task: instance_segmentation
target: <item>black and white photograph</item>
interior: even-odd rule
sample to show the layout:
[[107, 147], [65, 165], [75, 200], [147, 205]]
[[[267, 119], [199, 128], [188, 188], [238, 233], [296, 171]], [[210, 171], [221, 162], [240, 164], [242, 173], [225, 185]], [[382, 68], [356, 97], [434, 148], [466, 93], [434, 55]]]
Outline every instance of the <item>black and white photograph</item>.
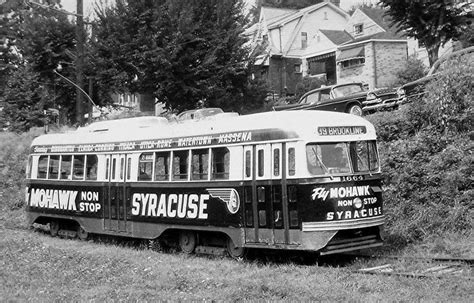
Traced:
[[0, 302], [153, 302], [162, 301], [255, 302], [474, 302], [474, 3], [469, 0], [0, 0]]

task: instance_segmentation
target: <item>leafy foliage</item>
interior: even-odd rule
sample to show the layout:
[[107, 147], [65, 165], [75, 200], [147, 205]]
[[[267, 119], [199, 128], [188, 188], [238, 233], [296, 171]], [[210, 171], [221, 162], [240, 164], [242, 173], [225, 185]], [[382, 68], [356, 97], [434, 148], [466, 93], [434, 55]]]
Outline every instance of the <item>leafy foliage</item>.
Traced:
[[380, 0], [381, 5], [388, 9], [388, 14], [392, 17], [394, 24], [398, 26], [407, 33], [409, 37], [414, 37], [426, 46], [428, 53], [431, 66], [437, 60], [439, 47], [443, 45], [449, 40], [459, 38], [464, 32], [472, 21], [473, 11], [473, 7], [471, 1], [461, 1], [417, 0]]
[[52, 105], [47, 90], [42, 84], [41, 86], [39, 76], [31, 71], [28, 67], [20, 66], [9, 79], [7, 86], [2, 97], [4, 101], [4, 106], [0, 118], [8, 130], [19, 132], [23, 132], [28, 130], [34, 126], [43, 126], [46, 118], [42, 110]]
[[474, 113], [473, 90], [473, 69], [472, 60], [468, 55], [450, 62], [434, 81], [428, 85], [425, 97], [419, 102], [409, 104], [398, 111], [376, 114], [367, 118], [375, 125], [381, 142], [380, 149], [382, 164], [382, 169], [385, 174], [385, 184], [384, 188], [385, 208], [388, 217], [387, 228], [390, 239], [404, 243], [421, 240], [433, 235], [449, 232], [469, 232], [474, 224], [472, 216], [474, 195], [474, 157], [472, 152], [474, 147], [467, 132], [472, 130]]
[[52, 72], [61, 62], [66, 68], [61, 72], [67, 77], [73, 78], [72, 69], [68, 66], [72, 63], [75, 45], [75, 26], [68, 20], [67, 16], [53, 10], [48, 10], [40, 7], [32, 9], [21, 2], [4, 20], [10, 27], [11, 39], [15, 41], [18, 50], [21, 50], [21, 57], [16, 61], [5, 80], [8, 86], [0, 92], [0, 102], [5, 104], [5, 109], [0, 116], [0, 124], [6, 124], [15, 131], [24, 131], [34, 126], [41, 125], [43, 118], [43, 110], [53, 107], [70, 116], [74, 116], [74, 104], [75, 88]]
[[[0, 206], [1, 213], [11, 210], [22, 208], [24, 205], [23, 196], [24, 198], [25, 176], [25, 170], [27, 163], [27, 158], [31, 141], [42, 132], [42, 129], [33, 129], [27, 133], [19, 134], [4, 132], [0, 133], [0, 142], [2, 142], [0, 150], [0, 198], [2, 202]], [[8, 145], [4, 143], [8, 141]]]
[[[99, 21], [96, 28], [96, 39], [93, 45], [96, 70], [102, 87], [109, 87], [116, 91], [126, 91], [142, 93], [151, 93], [161, 102], [165, 102], [168, 107], [179, 111], [196, 107], [197, 101], [204, 101], [205, 106], [217, 106], [227, 110], [245, 111], [247, 106], [254, 107], [264, 102], [261, 94], [248, 93], [249, 89], [259, 88], [258, 82], [249, 83], [249, 70], [247, 69], [248, 53], [244, 46], [246, 41], [241, 34], [247, 21], [242, 13], [243, 5], [242, 0], [210, 1], [205, 0], [193, 1], [164, 1], [117, 1], [116, 7], [98, 10]], [[252, 96], [257, 99], [247, 99]]]
[[396, 73], [396, 81], [394, 84], [395, 86], [399, 86], [404, 84], [421, 78], [426, 75], [426, 70], [425, 66], [422, 61], [415, 57], [409, 56], [404, 69], [400, 70]]

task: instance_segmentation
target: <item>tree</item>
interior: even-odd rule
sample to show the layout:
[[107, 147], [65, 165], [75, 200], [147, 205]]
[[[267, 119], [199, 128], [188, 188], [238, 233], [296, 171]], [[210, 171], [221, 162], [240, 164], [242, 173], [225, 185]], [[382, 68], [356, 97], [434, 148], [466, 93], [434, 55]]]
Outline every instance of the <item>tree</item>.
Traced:
[[18, 132], [24, 132], [35, 126], [43, 126], [47, 118], [43, 111], [52, 105], [52, 101], [49, 97], [49, 93], [46, 87], [41, 84], [40, 78], [37, 73], [32, 72], [28, 66], [23, 65], [14, 71], [7, 84], [2, 98], [4, 102], [3, 110], [1, 112], [0, 120], [5, 127], [6, 125], [8, 130]]
[[[9, 40], [14, 41], [18, 55], [14, 61], [8, 61], [9, 73], [3, 74], [5, 78], [3, 84], [8, 82], [8, 86], [0, 91], [0, 102], [7, 103], [1, 117], [2, 123], [17, 127], [21, 130], [26, 130], [30, 127], [41, 124], [43, 111], [51, 107], [61, 110], [66, 115], [74, 116], [74, 104], [75, 88], [54, 73], [55, 68], [61, 63], [66, 67], [62, 72], [68, 77], [74, 77], [70, 65], [73, 61], [75, 45], [75, 26], [68, 20], [67, 15], [51, 9], [39, 6], [28, 6], [26, 2], [20, 1], [15, 4], [12, 0], [7, 12], [2, 20], [8, 27]], [[57, 0], [51, 0], [44, 3], [58, 6]], [[21, 112], [15, 115], [14, 108]], [[21, 98], [33, 98], [24, 100]], [[39, 102], [36, 106], [33, 102]]]
[[257, 100], [244, 97], [259, 95], [247, 93], [247, 89], [255, 89], [255, 85], [249, 83], [249, 72], [247, 65], [250, 55], [244, 45], [246, 41], [242, 34], [247, 21], [243, 14], [243, 2], [239, 0], [196, 0], [126, 1], [117, 1], [116, 7], [97, 9], [98, 21], [94, 31], [95, 37], [93, 45], [95, 69], [102, 87], [108, 87], [114, 91], [128, 91], [133, 93], [152, 94], [161, 102], [165, 102], [168, 107], [179, 111], [196, 107], [197, 101], [204, 101], [205, 106], [219, 106], [227, 110], [245, 110], [249, 104], [255, 106], [263, 103], [263, 98]]
[[60, 107], [64, 113], [71, 119], [74, 119], [75, 107], [75, 87], [65, 81], [54, 72], [59, 65], [63, 66], [61, 73], [74, 81], [75, 77], [73, 63], [75, 55], [75, 25], [70, 21], [66, 15], [55, 10], [39, 7], [34, 7], [22, 13], [22, 22], [18, 29], [18, 34], [19, 38], [17, 44], [22, 53], [24, 60], [24, 64], [28, 65], [31, 72], [35, 73], [38, 78], [49, 92], [53, 107]]
[[418, 39], [426, 48], [428, 53], [430, 65], [434, 64], [438, 57], [438, 49], [450, 40], [459, 38], [472, 22], [473, 12], [473, 5], [468, 1], [464, 1], [446, 0], [442, 1], [438, 0], [380, 0], [381, 5], [388, 10], [387, 14], [393, 19], [392, 25], [399, 26], [399, 30], [404, 30], [408, 36]]
[[24, 4], [18, 0], [9, 0], [0, 5], [0, 92], [4, 91], [8, 78], [21, 61], [21, 56], [16, 46], [17, 38], [17, 30], [20, 19], [20, 15], [15, 12], [24, 8]]

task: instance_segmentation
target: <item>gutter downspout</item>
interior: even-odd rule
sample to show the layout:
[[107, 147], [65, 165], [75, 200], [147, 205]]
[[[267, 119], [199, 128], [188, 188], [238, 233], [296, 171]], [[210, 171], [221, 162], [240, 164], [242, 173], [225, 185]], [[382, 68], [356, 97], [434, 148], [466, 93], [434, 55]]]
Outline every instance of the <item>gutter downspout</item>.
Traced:
[[374, 83], [374, 87], [371, 88], [374, 89], [377, 87], [378, 84], [377, 81], [377, 67], [375, 47], [375, 41], [372, 41], [373, 60], [373, 67]]

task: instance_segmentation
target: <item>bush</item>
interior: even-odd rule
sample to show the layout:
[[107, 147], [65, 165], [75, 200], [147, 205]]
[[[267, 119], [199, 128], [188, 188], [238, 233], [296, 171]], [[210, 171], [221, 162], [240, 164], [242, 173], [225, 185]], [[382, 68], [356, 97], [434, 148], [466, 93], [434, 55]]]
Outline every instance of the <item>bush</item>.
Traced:
[[474, 183], [472, 177], [474, 173], [474, 159], [473, 155], [474, 145], [469, 137], [468, 131], [472, 128], [474, 118], [472, 95], [472, 84], [473, 66], [466, 57], [446, 65], [446, 69], [431, 83], [427, 87], [427, 93], [422, 100], [404, 106], [399, 111], [380, 113], [367, 117], [375, 125], [380, 141], [379, 149], [384, 175], [384, 194], [387, 219], [386, 229], [390, 240], [404, 243], [423, 240], [436, 235], [471, 232], [473, 225], [473, 219]]
[[24, 134], [6, 133], [0, 133], [0, 188], [1, 198], [0, 211], [13, 210], [22, 208], [24, 204], [25, 172], [30, 145], [34, 137], [38, 136], [43, 132], [43, 128], [35, 128]]
[[406, 83], [419, 79], [426, 75], [427, 71], [425, 66], [423, 62], [414, 56], [410, 56], [407, 61], [405, 68], [401, 70], [396, 73], [396, 78], [394, 86], [400, 86]]

